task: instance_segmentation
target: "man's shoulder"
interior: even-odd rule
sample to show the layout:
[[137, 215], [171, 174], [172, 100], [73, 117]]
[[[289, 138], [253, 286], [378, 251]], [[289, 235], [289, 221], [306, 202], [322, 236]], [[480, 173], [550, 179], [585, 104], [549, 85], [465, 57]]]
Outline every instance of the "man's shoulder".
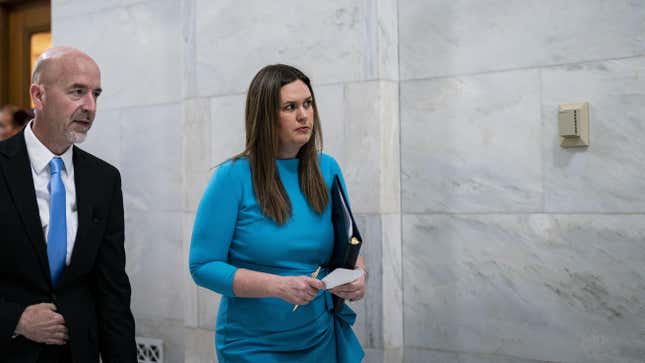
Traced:
[[0, 154], [7, 156], [12, 156], [17, 153], [21, 151], [26, 152], [25, 142], [24, 137], [24, 131], [22, 131], [7, 139], [0, 141]]
[[101, 169], [109, 173], [119, 175], [119, 171], [116, 167], [104, 160], [74, 145], [74, 150], [75, 168], [81, 165], [88, 166]]

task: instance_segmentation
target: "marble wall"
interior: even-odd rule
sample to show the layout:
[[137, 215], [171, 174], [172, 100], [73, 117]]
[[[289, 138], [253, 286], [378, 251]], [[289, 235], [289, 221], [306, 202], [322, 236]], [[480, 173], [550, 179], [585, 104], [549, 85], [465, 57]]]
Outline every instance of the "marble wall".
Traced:
[[94, 126], [82, 147], [118, 167], [122, 175], [125, 210], [127, 269], [133, 287], [132, 306], [136, 319], [137, 335], [163, 339], [165, 343], [165, 358], [167, 362], [184, 362], [184, 318], [183, 303], [185, 296], [183, 273], [186, 263], [182, 257], [184, 235], [181, 221], [184, 215], [182, 167], [183, 155], [182, 136], [184, 128], [182, 80], [183, 76], [182, 29], [180, 0], [133, 1], [52, 1], [52, 32], [54, 44], [67, 44], [80, 48], [93, 56], [101, 68], [103, 92], [98, 102], [98, 111]]
[[[645, 3], [637, 0], [502, 1], [334, 0], [319, 2], [211, 1], [203, 0], [53, 0], [53, 43], [75, 45], [94, 56], [102, 70], [104, 88], [94, 129], [83, 147], [119, 167], [123, 175], [126, 215], [126, 244], [138, 335], [165, 339], [166, 362], [214, 362], [213, 329], [220, 297], [194, 285], [187, 271], [187, 255], [197, 203], [214, 167], [243, 147], [243, 111], [246, 87], [260, 66], [278, 62], [296, 65], [312, 77], [321, 115], [326, 150], [340, 162], [366, 242], [364, 253], [371, 276], [366, 299], [353, 305], [359, 314], [355, 330], [367, 353], [366, 362], [538, 363], [543, 362], [640, 362], [645, 354], [645, 227], [645, 183], [638, 172], [645, 169], [645, 122]], [[558, 103], [589, 101], [591, 119], [591, 146], [584, 149], [560, 149], [556, 128]]]
[[321, 117], [326, 151], [335, 157], [343, 168], [351, 197], [366, 238], [365, 256], [371, 276], [367, 299], [353, 306], [360, 315], [355, 328], [371, 362], [401, 360], [403, 339], [401, 240], [398, 81], [397, 2], [392, 0], [364, 1], [336, 0], [307, 5], [293, 1], [281, 3], [191, 0], [131, 1], [89, 1], [61, 0], [53, 2], [53, 32], [55, 44], [70, 44], [89, 52], [101, 66], [104, 92], [101, 97], [95, 128], [84, 147], [119, 167], [123, 175], [127, 229], [128, 270], [133, 284], [133, 306], [139, 335], [165, 339], [166, 362], [214, 362], [213, 331], [219, 296], [194, 285], [187, 271], [187, 256], [192, 226], [199, 199], [215, 165], [243, 149], [244, 94], [253, 75], [264, 65], [278, 62], [296, 65], [308, 74], [313, 81]]
[[[214, 2], [197, 0], [184, 2], [184, 135], [184, 233], [189, 230], [201, 194], [215, 166], [242, 149], [245, 92], [254, 74], [264, 65], [278, 62], [296, 65], [311, 77], [318, 102], [324, 138], [324, 150], [335, 157], [343, 169], [352, 201], [366, 239], [365, 256], [371, 276], [366, 299], [353, 305], [358, 314], [355, 330], [367, 353], [369, 362], [401, 361], [403, 324], [401, 278], [398, 81], [398, 62], [396, 36], [396, 2], [387, 0], [357, 2], [344, 0], [311, 3], [304, 7], [295, 2], [269, 4], [262, 1], [250, 1], [243, 6], [233, 1]], [[216, 294], [194, 286], [187, 276], [188, 294], [186, 313], [186, 362], [214, 362], [212, 338], [219, 298]], [[189, 235], [184, 235], [184, 251], [188, 251]]]
[[[400, 65], [401, 173], [405, 362], [522, 362], [641, 362], [645, 356], [645, 231], [643, 227], [645, 182], [638, 176], [643, 169], [645, 94], [645, 3], [638, 1], [424, 1], [404, 0], [398, 1]], [[556, 125], [558, 104], [588, 100], [590, 107], [591, 146], [583, 149], [560, 148]]]

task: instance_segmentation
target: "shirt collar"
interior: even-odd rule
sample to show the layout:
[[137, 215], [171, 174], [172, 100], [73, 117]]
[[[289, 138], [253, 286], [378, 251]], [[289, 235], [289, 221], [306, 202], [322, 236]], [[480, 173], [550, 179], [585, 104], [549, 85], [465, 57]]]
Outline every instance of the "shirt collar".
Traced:
[[[48, 168], [49, 163], [51, 159], [57, 156], [54, 154], [37, 138], [32, 129], [33, 119], [27, 125], [24, 132], [26, 145], [31, 165], [36, 174], [38, 175]], [[65, 171], [69, 176], [69, 172], [73, 167], [73, 146], [70, 146], [62, 155], [58, 155], [62, 159], [65, 167]]]

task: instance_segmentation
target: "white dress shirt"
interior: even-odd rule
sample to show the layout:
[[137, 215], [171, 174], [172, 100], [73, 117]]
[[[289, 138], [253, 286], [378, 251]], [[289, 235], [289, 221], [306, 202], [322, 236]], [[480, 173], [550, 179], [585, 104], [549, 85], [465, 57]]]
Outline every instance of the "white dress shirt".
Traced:
[[[51, 177], [49, 163], [56, 156], [45, 146], [40, 141], [36, 136], [31, 128], [33, 120], [25, 127], [24, 135], [28, 154], [30, 159], [31, 169], [42, 228], [46, 241], [49, 229], [50, 207], [50, 198], [49, 183]], [[67, 247], [66, 258], [66, 265], [69, 265], [77, 231], [78, 223], [75, 182], [74, 181], [73, 148], [70, 146], [63, 154], [58, 156], [63, 160], [64, 166], [61, 176], [66, 192]]]

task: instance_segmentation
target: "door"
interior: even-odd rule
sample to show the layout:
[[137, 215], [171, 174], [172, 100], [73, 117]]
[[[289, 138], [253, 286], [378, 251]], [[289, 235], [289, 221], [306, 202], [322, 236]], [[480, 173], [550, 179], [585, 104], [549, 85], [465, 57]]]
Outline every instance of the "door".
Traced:
[[30, 1], [8, 0], [0, 0], [0, 104], [12, 104], [25, 109], [31, 107], [29, 92], [30, 80], [34, 62], [43, 51], [51, 46], [51, 10], [50, 1], [36, 0]]

